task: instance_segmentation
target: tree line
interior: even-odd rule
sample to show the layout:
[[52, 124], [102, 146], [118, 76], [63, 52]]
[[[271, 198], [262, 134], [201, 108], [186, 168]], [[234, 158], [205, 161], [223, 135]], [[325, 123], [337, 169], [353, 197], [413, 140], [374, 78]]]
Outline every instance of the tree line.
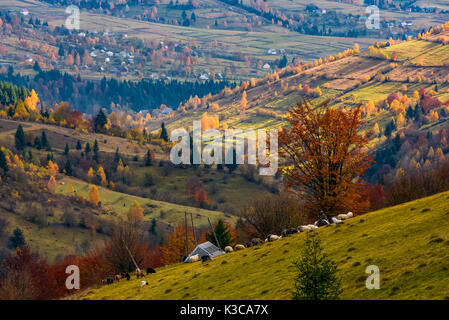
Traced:
[[[202, 97], [206, 95], [219, 93], [226, 87], [233, 86], [228, 80], [218, 81], [210, 80], [202, 82], [181, 81], [175, 80], [170, 81], [143, 79], [139, 81], [121, 80], [103, 77], [101, 81], [84, 80], [79, 76], [71, 75], [57, 70], [45, 71], [41, 70], [33, 77], [14, 74], [14, 68], [10, 66], [7, 72], [0, 75], [0, 80], [12, 82], [14, 85], [30, 89], [34, 88], [39, 94], [41, 101], [48, 105], [53, 105], [62, 101], [68, 102], [82, 112], [91, 113], [95, 106], [110, 108], [111, 104], [127, 107], [135, 111], [146, 110], [152, 110], [158, 108], [163, 104], [176, 109], [180, 103], [184, 103], [192, 96]], [[23, 96], [24, 89], [19, 89], [23, 91], [19, 96]]]

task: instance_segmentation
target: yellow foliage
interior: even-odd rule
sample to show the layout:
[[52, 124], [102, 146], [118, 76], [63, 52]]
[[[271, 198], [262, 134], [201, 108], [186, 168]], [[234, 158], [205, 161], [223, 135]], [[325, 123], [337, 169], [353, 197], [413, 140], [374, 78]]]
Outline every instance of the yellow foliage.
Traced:
[[55, 176], [51, 176], [47, 184], [47, 187], [50, 192], [53, 193], [56, 191], [56, 181], [54, 177]]
[[89, 202], [94, 205], [98, 205], [99, 201], [99, 193], [98, 188], [94, 185], [92, 185], [89, 192]]
[[48, 174], [51, 176], [55, 176], [59, 170], [59, 168], [57, 164], [52, 162], [50, 159], [47, 165]]
[[208, 116], [207, 112], [204, 112], [201, 118], [201, 127], [203, 131], [210, 129], [218, 129], [219, 127], [219, 120], [217, 115], [209, 116]]
[[373, 128], [373, 132], [375, 136], [378, 136], [380, 133], [380, 131], [378, 123], [375, 123], [374, 127]]
[[144, 220], [143, 210], [139, 203], [136, 201], [134, 201], [128, 213], [128, 218], [130, 221], [134, 221], [141, 222]]

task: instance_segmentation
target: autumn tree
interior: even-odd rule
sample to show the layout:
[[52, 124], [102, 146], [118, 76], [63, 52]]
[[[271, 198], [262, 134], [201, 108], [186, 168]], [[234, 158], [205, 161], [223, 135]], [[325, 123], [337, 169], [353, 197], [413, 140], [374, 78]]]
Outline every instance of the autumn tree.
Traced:
[[144, 220], [143, 210], [139, 203], [136, 201], [134, 201], [130, 208], [129, 212], [128, 213], [128, 220], [138, 222], [143, 222]]
[[27, 246], [21, 246], [11, 253], [3, 263], [2, 268], [2, 278], [0, 278], [0, 300], [47, 300], [56, 298], [57, 284], [49, 266], [37, 253], [31, 252]]
[[56, 190], [56, 181], [54, 177], [55, 176], [50, 176], [50, 178], [47, 184], [48, 190], [52, 193], [54, 193]]
[[331, 109], [326, 101], [316, 107], [307, 101], [300, 103], [289, 112], [288, 119], [290, 126], [282, 131], [279, 136], [280, 154], [283, 158], [282, 170], [285, 184], [288, 190], [297, 194], [304, 203], [310, 215], [317, 218], [323, 212], [331, 216], [348, 210], [355, 211], [362, 210], [364, 206], [358, 191], [363, 185], [362, 176], [372, 160], [367, 156], [366, 148], [367, 140], [356, 133], [360, 123], [361, 106], [350, 110], [345, 108]]
[[247, 95], [246, 91], [243, 91], [242, 96], [240, 103], [242, 110], [243, 113], [246, 110], [247, 106]]
[[[161, 247], [162, 257], [162, 262], [165, 264], [169, 264], [176, 263], [180, 262], [183, 257], [187, 256], [191, 252], [187, 252], [186, 243], [186, 235], [185, 228], [181, 225], [179, 225], [168, 238], [166, 247]], [[188, 244], [189, 250], [193, 250], [195, 246], [194, 245], [194, 240], [193, 233], [189, 229], [188, 236]]]
[[99, 201], [99, 193], [98, 188], [94, 185], [92, 185], [89, 192], [89, 202], [94, 205], [98, 205]]
[[108, 182], [106, 176], [106, 175], [102, 166], [99, 166], [98, 171], [97, 169], [96, 176], [99, 184], [101, 184], [103, 186], [107, 186]]
[[47, 165], [46, 167], [49, 175], [52, 176], [56, 176], [57, 172], [58, 174], [59, 169], [58, 165], [51, 160], [49, 160]]

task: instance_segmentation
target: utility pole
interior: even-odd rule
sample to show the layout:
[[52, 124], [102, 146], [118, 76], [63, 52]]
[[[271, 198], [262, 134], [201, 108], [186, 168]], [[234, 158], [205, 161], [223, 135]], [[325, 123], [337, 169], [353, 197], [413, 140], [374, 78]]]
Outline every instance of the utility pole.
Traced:
[[123, 243], [131, 258], [134, 265], [135, 265], [136, 269], [140, 269], [139, 268], [131, 252], [123, 240]]
[[191, 221], [193, 233], [194, 238], [195, 246], [197, 245], [197, 241], [195, 231], [193, 218], [193, 214], [191, 213], [190, 212], [191, 220]]
[[221, 251], [221, 247], [219, 243], [218, 239], [214, 230], [210, 221], [209, 217], [208, 216], [208, 221], [211, 229], [212, 231], [217, 244], [217, 245]]
[[189, 253], [188, 252], [188, 226], [187, 217], [187, 213], [185, 210], [185, 227], [186, 243], [186, 257], [187, 257]]

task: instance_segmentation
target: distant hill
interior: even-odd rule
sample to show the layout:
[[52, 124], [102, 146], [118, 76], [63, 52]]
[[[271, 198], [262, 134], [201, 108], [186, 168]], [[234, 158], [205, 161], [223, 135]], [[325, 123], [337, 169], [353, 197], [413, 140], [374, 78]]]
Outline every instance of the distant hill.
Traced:
[[[322, 240], [325, 253], [338, 264], [338, 275], [342, 280], [343, 292], [342, 299], [449, 299], [447, 288], [449, 281], [449, 235], [447, 231], [449, 227], [449, 191], [437, 195], [359, 216], [346, 221], [340, 227], [332, 226], [319, 228], [317, 233]], [[289, 299], [295, 273], [291, 263], [298, 257], [307, 234], [302, 233], [270, 243], [217, 257], [208, 263], [177, 264], [157, 269], [157, 273], [144, 277], [150, 286], [140, 288], [140, 281], [133, 276], [131, 281], [124, 281], [90, 291], [81, 299], [279, 299]], [[368, 276], [364, 271], [368, 265], [377, 265], [380, 270], [380, 290], [366, 290], [365, 283]]]

